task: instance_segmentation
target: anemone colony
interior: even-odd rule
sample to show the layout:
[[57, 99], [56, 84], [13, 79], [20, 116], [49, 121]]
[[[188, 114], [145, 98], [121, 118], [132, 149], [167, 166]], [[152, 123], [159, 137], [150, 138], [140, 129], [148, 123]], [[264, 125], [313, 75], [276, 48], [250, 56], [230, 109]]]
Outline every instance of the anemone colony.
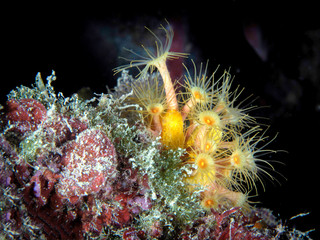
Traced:
[[[10, 92], [5, 106], [0, 106], [0, 238], [13, 239], [192, 239], [276, 239], [285, 232], [289, 236], [301, 234], [308, 237], [307, 233], [288, 231], [268, 210], [251, 207], [248, 197], [257, 193], [259, 181], [264, 188], [262, 177], [274, 178], [268, 171], [275, 171], [271, 164], [260, 157], [273, 151], [265, 149], [269, 142], [262, 127], [247, 113], [257, 108], [248, 97], [240, 101], [242, 89], [231, 90], [232, 78], [228, 70], [217, 78], [217, 69], [212, 75], [208, 74], [208, 63], [198, 66], [192, 60], [193, 70], [184, 65], [186, 74], [182, 80], [171, 79], [167, 64], [178, 58], [186, 58], [188, 54], [169, 51], [174, 37], [172, 27], [160, 27], [165, 36], [163, 40], [148, 29], [155, 39], [155, 51], [142, 45], [144, 55], [128, 50], [136, 59], [125, 58], [130, 64], [116, 68], [114, 73], [122, 73], [113, 92], [97, 95], [91, 99], [82, 99], [77, 93], [68, 98], [54, 91], [52, 84], [56, 79], [54, 70], [45, 85], [39, 73], [36, 77], [36, 83], [30, 87], [20, 86]], [[140, 73], [135, 77], [129, 75], [128, 68], [137, 67]]]
[[[198, 72], [196, 65], [193, 60], [193, 75], [184, 64], [186, 72], [182, 83], [171, 79], [167, 65], [168, 61], [182, 57], [186, 58], [188, 54], [169, 51], [174, 37], [173, 30], [169, 24], [167, 28], [161, 25], [160, 29], [165, 32], [165, 42], [147, 28], [155, 38], [156, 51], [154, 53], [142, 44], [145, 56], [126, 49], [137, 58], [133, 59], [124, 58], [129, 64], [115, 68], [115, 74], [136, 66], [139, 70], [137, 80], [130, 85], [134, 91], [131, 100], [141, 106], [140, 112], [143, 116], [144, 123], [154, 137], [161, 136], [161, 143], [165, 149], [186, 149], [186, 153], [181, 157], [182, 165], [186, 165], [190, 172], [182, 181], [188, 184], [191, 192], [194, 185], [203, 188], [201, 204], [207, 210], [212, 208], [238, 206], [245, 209], [249, 207], [248, 200], [248, 194], [253, 190], [257, 192], [256, 181], [260, 182], [264, 186], [260, 175], [266, 175], [273, 180], [275, 179], [264, 169], [263, 165], [274, 171], [273, 165], [258, 157], [272, 151], [264, 149], [267, 143], [261, 143], [266, 140], [265, 133], [257, 123], [254, 117], [248, 115], [248, 112], [256, 108], [250, 102], [247, 107], [241, 108], [246, 99], [239, 103], [236, 103], [242, 91], [238, 87], [235, 91], [231, 90], [232, 77], [227, 70], [216, 80], [215, 73], [208, 75], [208, 62], [205, 66], [201, 63]], [[151, 80], [150, 75], [154, 75]]]

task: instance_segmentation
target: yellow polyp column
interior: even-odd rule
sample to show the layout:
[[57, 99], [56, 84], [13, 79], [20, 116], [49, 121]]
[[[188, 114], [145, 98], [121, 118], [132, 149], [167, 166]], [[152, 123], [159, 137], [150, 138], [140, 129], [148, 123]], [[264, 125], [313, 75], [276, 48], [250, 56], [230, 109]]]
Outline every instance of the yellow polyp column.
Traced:
[[184, 138], [183, 119], [181, 113], [175, 110], [168, 110], [163, 116], [161, 120], [162, 120], [161, 125], [162, 123], [162, 131], [161, 135], [162, 139], [162, 143], [166, 146], [171, 149], [177, 149], [178, 147], [183, 148], [184, 146]]
[[166, 147], [171, 149], [184, 148], [184, 127], [182, 114], [179, 112], [179, 108], [173, 83], [169, 72], [167, 67], [166, 62], [168, 55], [168, 53], [166, 53], [151, 62], [150, 61], [150, 65], [155, 66], [158, 70], [162, 78], [166, 95], [167, 109], [168, 109], [161, 117], [161, 121], [162, 133], [161, 131], [162, 142]]

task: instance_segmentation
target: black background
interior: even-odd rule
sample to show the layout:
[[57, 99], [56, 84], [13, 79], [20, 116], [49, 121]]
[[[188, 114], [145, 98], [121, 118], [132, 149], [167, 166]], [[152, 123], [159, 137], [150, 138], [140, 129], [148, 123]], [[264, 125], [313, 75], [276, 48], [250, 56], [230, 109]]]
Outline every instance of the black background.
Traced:
[[[318, 200], [319, 178], [318, 166], [320, 161], [319, 146], [320, 121], [319, 104], [319, 79], [314, 82], [300, 75], [301, 64], [307, 59], [315, 59], [302, 52], [303, 46], [312, 44], [304, 41], [306, 32], [320, 29], [320, 21], [317, 16], [314, 5], [303, 4], [279, 6], [268, 1], [260, 1], [256, 5], [239, 1], [226, 1], [208, 4], [184, 3], [181, 7], [168, 5], [163, 2], [149, 2], [148, 6], [138, 2], [129, 7], [126, 3], [115, 5], [106, 4], [99, 6], [89, 5], [57, 6], [52, 3], [41, 6], [19, 5], [3, 9], [1, 37], [3, 42], [1, 46], [2, 70], [0, 74], [1, 80], [1, 104], [3, 104], [9, 91], [19, 85], [31, 86], [38, 71], [44, 79], [54, 69], [58, 78], [54, 85], [55, 89], [68, 96], [85, 86], [97, 93], [106, 92], [106, 85], [112, 88], [115, 84], [117, 76], [113, 76], [112, 69], [118, 65], [119, 44], [111, 38], [121, 38], [123, 33], [144, 36], [144, 26], [156, 26], [166, 18], [170, 22], [177, 23], [183, 30], [196, 62], [204, 61], [208, 58], [213, 71], [219, 63], [222, 69], [231, 67], [231, 72], [236, 75], [235, 82], [246, 88], [245, 94], [253, 94], [259, 97], [256, 104], [270, 106], [258, 112], [269, 119], [265, 122], [271, 125], [268, 135], [273, 136], [278, 133], [278, 137], [270, 145], [270, 149], [285, 150], [289, 153], [277, 153], [271, 157], [286, 164], [274, 164], [278, 171], [286, 177], [287, 181], [279, 175], [275, 174], [281, 185], [266, 181], [266, 192], [261, 191], [257, 200], [262, 202], [259, 206], [270, 208], [285, 221], [298, 213], [311, 212], [309, 216], [287, 222], [292, 226], [305, 230], [316, 228], [319, 224]], [[269, 58], [265, 61], [261, 60], [250, 45], [244, 35], [244, 28], [253, 23], [258, 24], [267, 43]], [[311, 61], [309, 68], [311, 76], [315, 76], [319, 71]], [[293, 102], [286, 102], [287, 94], [293, 94]], [[316, 48], [312, 55], [319, 56], [320, 50]], [[292, 85], [297, 87], [290, 90]]]

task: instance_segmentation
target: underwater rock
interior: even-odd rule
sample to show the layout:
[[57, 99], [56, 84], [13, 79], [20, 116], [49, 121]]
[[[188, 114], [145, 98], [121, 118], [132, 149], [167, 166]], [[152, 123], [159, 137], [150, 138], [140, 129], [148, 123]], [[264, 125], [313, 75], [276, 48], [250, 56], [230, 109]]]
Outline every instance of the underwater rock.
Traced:
[[6, 120], [9, 121], [10, 126], [9, 130], [22, 134], [22, 135], [27, 132], [36, 130], [38, 126], [46, 117], [46, 109], [43, 104], [38, 101], [34, 99], [11, 99], [7, 101], [6, 108], [7, 113], [6, 116]]
[[74, 141], [69, 141], [67, 145], [64, 147], [61, 162], [64, 167], [61, 173], [61, 177], [57, 186], [57, 192], [62, 196], [69, 199], [70, 202], [75, 203], [83, 196], [96, 193], [108, 184], [112, 185], [116, 178], [116, 174], [117, 160], [115, 148], [109, 138], [100, 130], [94, 130], [88, 129], [79, 134]]
[[53, 114], [53, 116], [51, 116], [44, 121], [42, 126], [46, 135], [46, 137], [45, 137], [47, 141], [54, 141], [57, 147], [61, 145], [67, 141], [75, 139], [78, 134], [86, 129], [87, 129], [87, 125], [76, 118], [62, 115], [63, 114]]
[[[248, 113], [256, 107], [243, 108], [236, 102], [242, 90], [231, 91], [232, 76], [226, 71], [215, 83], [212, 75], [207, 75], [207, 66], [200, 65], [199, 74], [192, 75], [187, 69], [185, 92], [176, 92], [165, 61], [188, 55], [169, 51], [173, 38], [173, 29], [161, 26], [167, 40], [161, 44], [160, 38], [156, 37], [156, 54], [144, 47], [148, 56], [142, 60], [132, 60], [128, 65], [115, 69], [123, 74], [114, 93], [102, 94], [89, 100], [81, 100], [76, 94], [65, 98], [62, 93], [55, 93], [51, 84], [56, 78], [53, 72], [44, 85], [39, 73], [36, 78], [36, 84], [31, 88], [22, 86], [10, 92], [6, 108], [1, 109], [0, 158], [0, 239], [136, 239], [279, 239], [283, 237], [298, 236], [302, 239], [309, 239], [308, 232], [302, 232], [288, 227], [274, 217], [271, 211], [254, 207], [248, 196], [258, 191], [257, 182], [263, 184], [262, 174], [276, 180], [272, 175], [275, 171], [269, 162], [256, 157], [273, 152], [263, 148], [269, 144], [265, 132]], [[146, 66], [137, 79], [127, 74], [126, 68]], [[158, 68], [159, 74], [151, 73]], [[264, 163], [270, 172], [263, 168]]]

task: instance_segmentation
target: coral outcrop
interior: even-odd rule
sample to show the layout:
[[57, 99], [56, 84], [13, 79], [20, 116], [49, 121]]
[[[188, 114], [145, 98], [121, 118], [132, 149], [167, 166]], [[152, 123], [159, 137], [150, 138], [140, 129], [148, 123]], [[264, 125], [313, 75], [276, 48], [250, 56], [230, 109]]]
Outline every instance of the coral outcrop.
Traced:
[[[255, 153], [263, 150], [257, 145], [266, 140], [265, 133], [247, 113], [251, 108], [242, 109], [235, 103], [241, 91], [231, 91], [230, 72], [225, 72], [217, 84], [212, 76], [207, 77], [207, 67], [200, 67], [200, 73], [192, 76], [187, 69], [185, 92], [177, 92], [166, 66], [166, 61], [187, 54], [169, 52], [174, 32], [163, 27], [166, 37], [164, 45], [157, 36], [157, 50], [156, 54], [145, 48], [146, 53], [152, 59], [131, 62], [128, 66], [117, 68], [121, 73], [115, 91], [88, 99], [81, 99], [77, 94], [67, 97], [54, 91], [52, 84], [56, 79], [54, 71], [45, 84], [38, 73], [35, 85], [18, 87], [8, 94], [8, 99], [0, 114], [0, 237], [6, 239], [181, 239], [278, 239], [282, 236], [308, 238], [308, 234], [287, 227], [274, 217], [271, 211], [254, 207], [248, 199], [250, 191], [257, 191], [256, 182], [261, 182], [260, 171], [272, 178], [271, 174], [260, 168], [258, 163], [266, 164], [274, 170], [268, 162], [256, 157]], [[137, 78], [128, 74], [127, 67], [146, 65]]]

